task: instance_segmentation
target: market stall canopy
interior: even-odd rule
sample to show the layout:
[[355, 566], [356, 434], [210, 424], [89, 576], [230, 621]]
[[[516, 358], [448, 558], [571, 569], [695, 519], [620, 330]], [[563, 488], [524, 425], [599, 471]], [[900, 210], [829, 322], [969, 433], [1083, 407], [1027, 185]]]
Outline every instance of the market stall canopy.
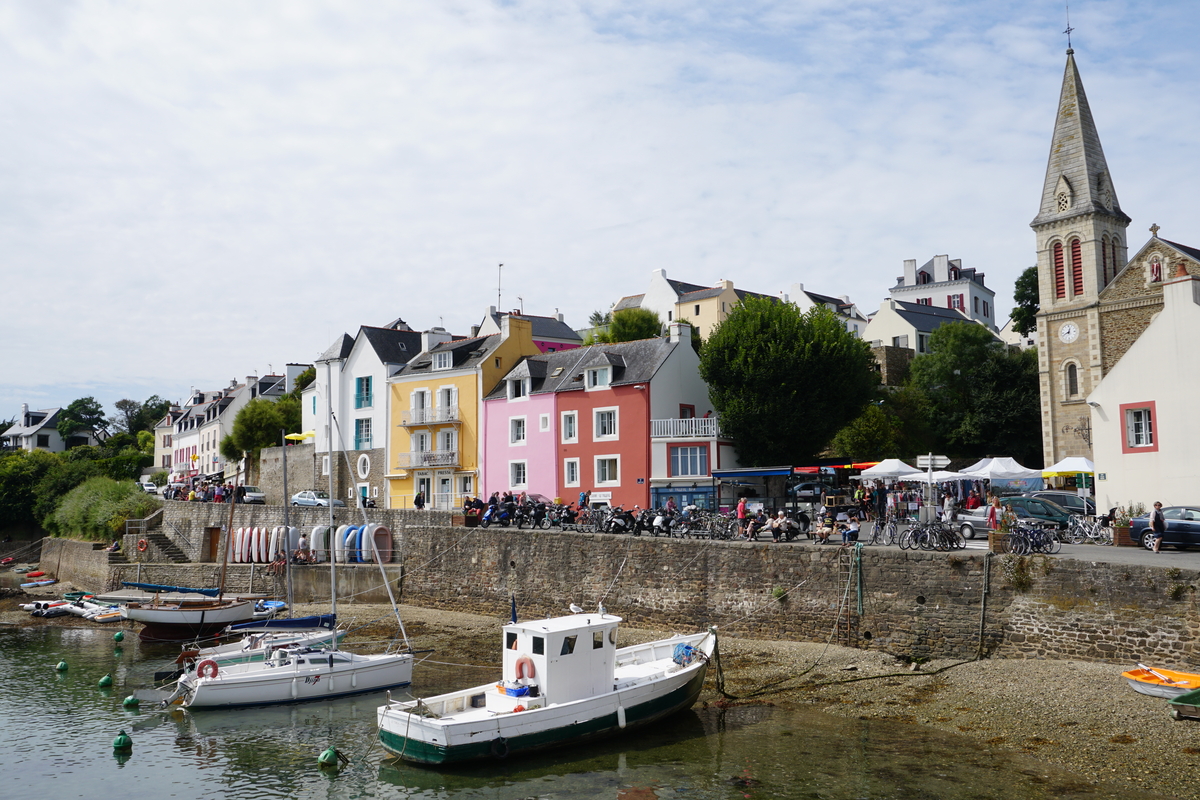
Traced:
[[712, 478], [723, 481], [732, 478], [751, 478], [777, 476], [787, 476], [792, 474], [792, 466], [783, 466], [779, 467], [748, 468], [711, 471]]
[[1042, 471], [1042, 477], [1054, 477], [1076, 475], [1082, 473], [1095, 473], [1093, 461], [1085, 457], [1067, 457]]
[[911, 476], [922, 474], [921, 471], [905, 463], [899, 459], [892, 458], [880, 462], [876, 465], [863, 470], [859, 476], [852, 476], [852, 479], [859, 478], [895, 478]]
[[973, 476], [962, 473], [946, 471], [935, 471], [931, 474], [923, 472], [919, 472], [905, 477], [905, 481], [913, 481], [927, 483], [939, 483], [958, 480], [973, 480]]
[[1010, 457], [997, 457], [981, 461], [961, 471], [964, 477], [971, 478], [1005, 481], [1038, 479], [1042, 479], [1042, 471], [1025, 468]]

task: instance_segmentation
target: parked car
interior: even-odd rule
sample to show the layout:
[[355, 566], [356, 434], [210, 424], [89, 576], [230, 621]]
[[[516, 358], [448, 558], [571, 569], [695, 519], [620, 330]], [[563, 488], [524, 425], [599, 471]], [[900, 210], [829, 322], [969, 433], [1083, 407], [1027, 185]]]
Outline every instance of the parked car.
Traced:
[[[1010, 506], [1019, 519], [1033, 521], [1052, 525], [1060, 529], [1065, 529], [1071, 516], [1070, 512], [1050, 500], [1024, 496], [1001, 497], [1002, 506]], [[970, 511], [959, 511], [956, 523], [962, 536], [968, 539], [976, 538], [977, 533], [986, 535], [988, 509], [986, 505]]]
[[837, 494], [837, 488], [821, 482], [805, 482], [792, 487], [791, 492], [798, 498], [804, 498], [817, 500], [821, 497], [822, 493], [831, 494]]
[[[1200, 545], [1200, 507], [1176, 507], [1162, 508], [1167, 529], [1162, 544], [1170, 545], [1180, 550], [1184, 550], [1193, 545]], [[1154, 544], [1153, 532], [1149, 528], [1149, 511], [1147, 513], [1133, 519], [1130, 525], [1130, 536], [1136, 542], [1140, 542], [1145, 548], [1153, 550]]]
[[1034, 497], [1048, 500], [1057, 504], [1072, 514], [1090, 516], [1096, 516], [1096, 508], [1093, 498], [1085, 497], [1073, 492], [1057, 490], [1043, 490], [1024, 494], [1025, 497]]
[[[329, 507], [330, 503], [330, 497], [328, 493], [324, 491], [319, 491], [309, 490], [298, 492], [291, 497], [291, 506], [308, 506]], [[333, 507], [343, 507], [346, 505], [344, 501], [336, 498], [332, 500]]]
[[143, 491], [149, 494], [158, 494], [158, 488], [153, 482], [144, 481], [139, 484]]
[[242, 502], [246, 504], [265, 504], [265, 495], [259, 487], [246, 485], [242, 487], [243, 491], [243, 498]]

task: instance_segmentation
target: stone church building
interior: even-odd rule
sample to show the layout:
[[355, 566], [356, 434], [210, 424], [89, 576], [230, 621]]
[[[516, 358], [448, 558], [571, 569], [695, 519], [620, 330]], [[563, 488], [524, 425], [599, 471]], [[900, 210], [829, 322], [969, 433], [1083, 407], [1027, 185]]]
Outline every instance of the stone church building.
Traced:
[[[1190, 275], [1200, 275], [1200, 251], [1159, 237], [1157, 224], [1150, 227], [1151, 238], [1130, 257], [1127, 228], [1132, 220], [1120, 206], [1072, 50], [1069, 48], [1039, 211], [1031, 226], [1036, 233], [1040, 303], [1037, 326], [1045, 465], [1053, 464], [1068, 456], [1093, 457], [1092, 414], [1086, 398], [1141, 335], [1163, 306], [1163, 282], [1175, 276], [1180, 266]], [[1124, 423], [1134, 438], [1146, 435], [1143, 426], [1154, 422], [1134, 415]]]

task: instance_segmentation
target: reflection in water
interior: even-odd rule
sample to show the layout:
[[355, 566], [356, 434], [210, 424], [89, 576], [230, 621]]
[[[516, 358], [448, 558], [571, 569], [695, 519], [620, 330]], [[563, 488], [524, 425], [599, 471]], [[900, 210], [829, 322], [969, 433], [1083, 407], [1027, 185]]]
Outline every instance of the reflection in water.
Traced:
[[[164, 797], [343, 798], [401, 798], [439, 800], [610, 800], [665, 800], [684, 797], [713, 800], [972, 798], [1039, 800], [1043, 798], [1151, 798], [1151, 794], [1105, 792], [1077, 777], [1047, 769], [1035, 759], [989, 751], [973, 741], [903, 724], [848, 719], [766, 706], [700, 707], [628, 736], [518, 759], [444, 771], [388, 759], [375, 742], [375, 712], [384, 694], [297, 705], [223, 711], [158, 710], [151, 703], [136, 712], [121, 707], [122, 697], [146, 686], [175, 650], [147, 649], [135, 642], [114, 652], [110, 630], [40, 628], [0, 631], [0, 750], [8, 754], [7, 772], [27, 796], [159, 799]], [[478, 671], [431, 666], [417, 670], [413, 684], [423, 696], [479, 681]], [[315, 759], [330, 745], [348, 756], [352, 764], [340, 770], [320, 770]], [[122, 727], [134, 741], [132, 754], [114, 755], [110, 742]], [[107, 694], [96, 689], [98, 678], [111, 672], [117, 687]], [[65, 658], [71, 669], [58, 675], [52, 666]]]

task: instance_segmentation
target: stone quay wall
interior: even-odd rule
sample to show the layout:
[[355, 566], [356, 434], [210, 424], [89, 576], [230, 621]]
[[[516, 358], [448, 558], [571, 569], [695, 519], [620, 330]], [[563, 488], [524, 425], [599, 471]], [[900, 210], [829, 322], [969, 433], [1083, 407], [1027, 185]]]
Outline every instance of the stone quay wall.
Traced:
[[[395, 560], [385, 566], [388, 585], [399, 602], [507, 618], [514, 595], [521, 618], [564, 614], [571, 602], [593, 611], [601, 600], [608, 611], [640, 627], [689, 631], [715, 624], [728, 634], [765, 639], [825, 641], [887, 651], [912, 660], [983, 655], [1118, 661], [1158, 660], [1179, 666], [1200, 665], [1200, 616], [1195, 595], [1200, 573], [1174, 568], [1122, 565], [1059, 557], [994, 555], [980, 551], [941, 553], [879, 548], [693, 540], [451, 526], [448, 513], [372, 509], [368, 517], [391, 528]], [[378, 564], [339, 565], [336, 579], [339, 602], [387, 602], [387, 591]], [[164, 529], [195, 533], [227, 523], [228, 506], [171, 502], [165, 512]], [[217, 564], [143, 565], [143, 579], [185, 585], [187, 575], [212, 586]], [[323, 602], [329, 597], [330, 573], [327, 564], [297, 568], [293, 574], [298, 601]], [[233, 591], [265, 590], [265, 565], [231, 565], [226, 586]], [[238, 506], [234, 526], [282, 524], [282, 507]], [[300, 527], [327, 523], [327, 509], [291, 509], [291, 523]], [[337, 524], [362, 522], [358, 509], [337, 509]]]

